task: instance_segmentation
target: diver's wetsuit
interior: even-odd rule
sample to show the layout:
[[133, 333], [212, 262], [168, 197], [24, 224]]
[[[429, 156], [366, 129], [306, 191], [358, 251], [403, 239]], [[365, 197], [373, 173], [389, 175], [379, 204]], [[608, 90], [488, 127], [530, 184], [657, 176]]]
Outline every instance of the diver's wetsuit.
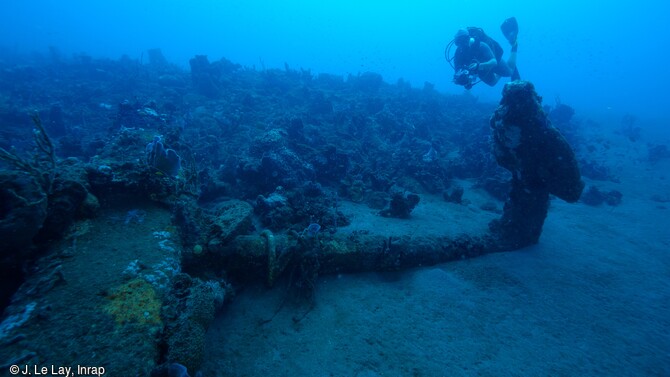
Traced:
[[[477, 42], [471, 46], [464, 47], [462, 46], [457, 47], [454, 57], [454, 65], [457, 70], [462, 68], [467, 69], [468, 65], [474, 62], [487, 62], [496, 57], [490, 47], [485, 42]], [[478, 72], [477, 74], [481, 81], [491, 86], [495, 85], [497, 81], [495, 74], [501, 77], [511, 77], [513, 72], [508, 65], [506, 61], [499, 59], [495, 67], [487, 72]]]

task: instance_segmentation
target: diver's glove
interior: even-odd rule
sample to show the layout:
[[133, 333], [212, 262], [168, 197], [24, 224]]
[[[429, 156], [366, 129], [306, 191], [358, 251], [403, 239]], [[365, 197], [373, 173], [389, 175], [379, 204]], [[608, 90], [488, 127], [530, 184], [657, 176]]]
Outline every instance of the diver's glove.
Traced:
[[479, 66], [480, 66], [479, 62], [472, 62], [468, 67], [468, 71], [475, 73], [479, 70]]

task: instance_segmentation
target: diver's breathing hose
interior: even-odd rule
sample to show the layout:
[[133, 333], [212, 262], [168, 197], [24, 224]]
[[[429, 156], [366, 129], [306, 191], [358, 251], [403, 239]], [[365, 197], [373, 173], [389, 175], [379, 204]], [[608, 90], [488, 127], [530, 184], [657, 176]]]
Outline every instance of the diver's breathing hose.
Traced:
[[451, 49], [453, 46], [455, 42], [455, 39], [452, 39], [448, 44], [445, 49], [444, 54], [446, 60], [452, 68], [453, 69], [455, 70], [455, 68], [452, 62], [454, 58], [455, 57], [449, 57], [451, 54]]

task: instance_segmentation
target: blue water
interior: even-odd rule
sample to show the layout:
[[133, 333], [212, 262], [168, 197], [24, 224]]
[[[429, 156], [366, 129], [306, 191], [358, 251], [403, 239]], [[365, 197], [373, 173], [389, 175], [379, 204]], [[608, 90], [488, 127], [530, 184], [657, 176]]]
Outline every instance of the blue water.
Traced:
[[[662, 68], [670, 53], [666, 45], [670, 35], [666, 24], [670, 6], [662, 0], [626, 1], [586, 1], [569, 0], [558, 2], [512, 1], [411, 1], [261, 1], [183, 1], [83, 0], [45, 1], [5, 1], [0, 7], [0, 46], [16, 52], [45, 51], [51, 45], [67, 56], [82, 52], [97, 57], [117, 58], [124, 54], [139, 59], [148, 48], [161, 48], [167, 59], [188, 68], [188, 59], [197, 54], [207, 54], [212, 62], [222, 57], [249, 67], [283, 68], [285, 63], [294, 68], [311, 69], [313, 73], [355, 74], [366, 71], [380, 72], [389, 83], [402, 77], [420, 88], [426, 80], [442, 91], [459, 93], [462, 89], [451, 83], [451, 72], [443, 57], [444, 48], [458, 28], [479, 25], [508, 49], [498, 27], [506, 17], [516, 16], [520, 25], [519, 68], [523, 78], [532, 80], [549, 104], [556, 98], [570, 104], [584, 114], [611, 115], [617, 120], [622, 114], [632, 113], [653, 125], [669, 119], [663, 107], [667, 105], [665, 92], [670, 85], [670, 70]], [[481, 98], [498, 99], [501, 89], [478, 85], [472, 92]]]

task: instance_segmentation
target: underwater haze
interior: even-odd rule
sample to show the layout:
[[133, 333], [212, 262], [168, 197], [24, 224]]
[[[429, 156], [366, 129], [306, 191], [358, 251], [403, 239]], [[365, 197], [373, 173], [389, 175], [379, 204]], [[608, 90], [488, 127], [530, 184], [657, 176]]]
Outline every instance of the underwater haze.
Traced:
[[[76, 375], [173, 377], [248, 376], [310, 376], [359, 377], [395, 376], [670, 377], [670, 169], [668, 6], [666, 1], [359, 1], [3, 0], [0, 4], [0, 375]], [[503, 77], [493, 88], [480, 82], [467, 92], [473, 74], [456, 84], [445, 52], [457, 30], [478, 25], [501, 44], [506, 59], [511, 49], [499, 26], [512, 16], [519, 22], [518, 81]]]
[[[134, 59], [140, 58], [147, 49], [160, 48], [169, 61], [188, 68], [188, 59], [197, 54], [206, 54], [212, 62], [223, 57], [248, 67], [265, 68], [283, 68], [285, 63], [292, 68], [310, 69], [313, 73], [356, 74], [368, 71], [379, 73], [391, 84], [401, 77], [420, 88], [427, 81], [443, 92], [459, 92], [463, 90], [451, 82], [453, 72], [444, 59], [444, 48], [459, 27], [480, 26], [503, 45], [506, 57], [510, 50], [498, 27], [504, 19], [515, 15], [520, 25], [518, 68], [522, 77], [533, 82], [550, 106], [557, 99], [576, 108], [579, 115], [603, 115], [618, 119], [625, 114], [633, 114], [648, 125], [667, 120], [667, 90], [670, 85], [670, 71], [661, 66], [669, 56], [666, 44], [670, 33], [666, 25], [669, 5], [661, 0], [625, 1], [578, 1], [574, 0], [546, 2], [526, 1], [331, 1], [135, 1], [128, 0], [106, 1], [44, 1], [4, 1], [0, 14], [0, 46], [8, 53], [44, 52], [51, 46], [66, 56], [80, 53], [115, 59], [125, 54]], [[504, 79], [494, 88], [479, 84], [472, 91], [479, 98], [498, 101]]]

